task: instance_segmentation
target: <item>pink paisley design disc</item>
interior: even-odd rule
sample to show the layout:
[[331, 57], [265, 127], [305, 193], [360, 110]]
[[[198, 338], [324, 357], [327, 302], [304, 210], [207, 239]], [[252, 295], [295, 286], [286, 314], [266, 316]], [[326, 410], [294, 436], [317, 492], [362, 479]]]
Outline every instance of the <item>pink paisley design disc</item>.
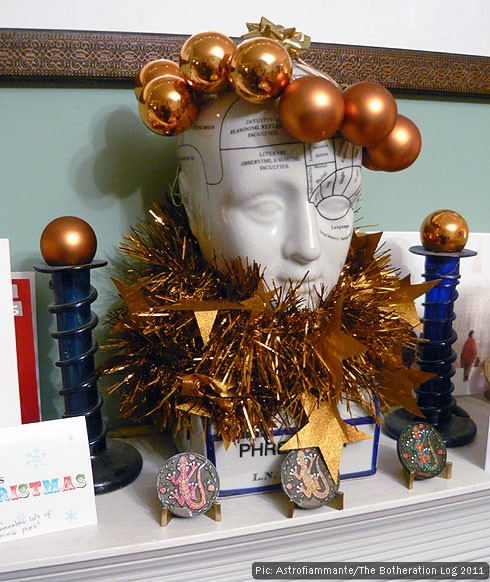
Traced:
[[312, 509], [326, 504], [334, 498], [338, 491], [338, 486], [333, 479], [318, 448], [314, 447], [290, 451], [284, 460], [281, 467], [281, 478], [282, 488], [286, 495], [299, 507], [306, 509]]
[[196, 453], [188, 452], [177, 454], [168, 459], [159, 472], [157, 479], [157, 493], [162, 506], [175, 515], [181, 517], [190, 517], [207, 512], [213, 505], [219, 495], [219, 479], [215, 466], [203, 456]]

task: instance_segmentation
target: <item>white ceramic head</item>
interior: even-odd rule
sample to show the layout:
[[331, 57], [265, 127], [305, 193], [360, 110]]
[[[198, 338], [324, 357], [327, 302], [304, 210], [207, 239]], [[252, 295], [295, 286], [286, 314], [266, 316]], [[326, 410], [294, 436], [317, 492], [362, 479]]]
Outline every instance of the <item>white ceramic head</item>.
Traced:
[[361, 149], [338, 137], [314, 144], [300, 142], [281, 127], [277, 101], [266, 105], [258, 105], [247, 102], [230, 91], [216, 97], [203, 107], [194, 126], [178, 137], [178, 157], [180, 165], [179, 186], [192, 231], [198, 241], [204, 258], [225, 270], [226, 261], [239, 257], [250, 263], [254, 260], [264, 271], [264, 279], [271, 288], [304, 282], [299, 291], [305, 307], [314, 308], [318, 301], [318, 295], [323, 289], [325, 297], [334, 286], [344, 265], [353, 232], [354, 206], [361, 192]]

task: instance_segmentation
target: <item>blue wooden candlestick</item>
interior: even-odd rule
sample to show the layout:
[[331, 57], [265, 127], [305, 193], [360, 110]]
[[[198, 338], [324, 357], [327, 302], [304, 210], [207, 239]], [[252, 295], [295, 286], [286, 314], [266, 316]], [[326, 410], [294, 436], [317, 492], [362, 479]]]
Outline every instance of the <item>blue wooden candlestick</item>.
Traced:
[[58, 342], [60, 360], [55, 363], [61, 369], [62, 387], [59, 393], [64, 397], [65, 409], [62, 417], [85, 416], [91, 456], [95, 493], [104, 493], [118, 489], [132, 482], [140, 473], [142, 466], [142, 457], [134, 447], [125, 442], [106, 438], [107, 430], [101, 412], [103, 401], [98, 392], [94, 356], [98, 348], [92, 337], [92, 331], [98, 324], [97, 315], [91, 311], [91, 305], [97, 297], [97, 292], [90, 282], [91, 269], [107, 266], [107, 261], [94, 261], [86, 265], [66, 266], [52, 266], [45, 264], [33, 266], [36, 271], [51, 275], [51, 287], [54, 293], [55, 303], [49, 306], [48, 310], [56, 316], [57, 330], [51, 334]]
[[[454, 304], [458, 296], [457, 287], [460, 277], [459, 267], [461, 258], [475, 256], [477, 252], [466, 249], [456, 252], [439, 252], [428, 250], [422, 246], [414, 246], [409, 249], [413, 254], [425, 256], [425, 270], [423, 277], [428, 281], [439, 280], [438, 284], [425, 294], [424, 315], [421, 321], [423, 325], [423, 332], [418, 344], [418, 358], [417, 363], [422, 371], [432, 373], [436, 376], [418, 387], [415, 391], [417, 404], [424, 414], [425, 420], [437, 428], [448, 448], [467, 444], [474, 439], [477, 429], [475, 424], [464, 410], [458, 406], [453, 394], [454, 386], [452, 379], [455, 372], [453, 364], [457, 356], [452, 346], [458, 337], [452, 326], [455, 317]], [[398, 438], [402, 430], [410, 423], [420, 419], [404, 409], [398, 409], [386, 416], [385, 431], [394, 438]]]

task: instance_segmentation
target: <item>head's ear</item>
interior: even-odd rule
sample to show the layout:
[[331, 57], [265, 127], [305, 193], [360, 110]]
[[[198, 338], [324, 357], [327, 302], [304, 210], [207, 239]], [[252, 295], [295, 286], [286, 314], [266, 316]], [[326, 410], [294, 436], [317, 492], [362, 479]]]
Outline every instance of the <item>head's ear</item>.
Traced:
[[180, 170], [178, 176], [178, 181], [179, 193], [186, 208], [189, 204], [190, 200], [190, 181], [186, 174], [185, 174], [183, 170]]
[[194, 235], [199, 239], [199, 233], [203, 230], [204, 210], [207, 209], [208, 199], [208, 189], [205, 169], [200, 151], [196, 147], [186, 144], [182, 144], [178, 149], [178, 157], [180, 168], [178, 181], [181, 198], [188, 217], [190, 226]]
[[188, 177], [182, 169], [179, 173], [178, 180], [179, 191], [189, 222], [192, 231], [194, 232], [196, 225], [195, 218], [196, 220], [196, 211], [195, 206], [191, 192], [191, 185], [190, 181]]

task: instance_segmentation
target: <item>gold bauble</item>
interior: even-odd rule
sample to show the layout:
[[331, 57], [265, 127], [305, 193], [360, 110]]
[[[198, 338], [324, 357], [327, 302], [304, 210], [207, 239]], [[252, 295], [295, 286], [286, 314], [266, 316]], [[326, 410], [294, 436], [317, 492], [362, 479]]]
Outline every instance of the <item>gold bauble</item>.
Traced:
[[48, 265], [55, 266], [69, 266], [84, 265], [90, 263], [93, 259], [95, 255], [97, 247], [97, 241], [95, 233], [91, 226], [87, 222], [80, 218], [73, 216], [63, 216], [55, 219], [48, 224], [44, 229], [41, 236], [40, 243], [41, 254]]
[[398, 113], [396, 101], [390, 92], [380, 84], [367, 81], [362, 81], [348, 86], [343, 92], [343, 97], [345, 104], [345, 116], [340, 129], [341, 134], [350, 142], [360, 146], [369, 146], [378, 143], [387, 137], [394, 127]]
[[332, 82], [322, 77], [310, 75], [296, 79], [286, 87], [280, 98], [279, 109], [281, 122], [285, 129], [300, 141], [310, 143], [322, 141], [331, 137], [336, 133], [342, 122], [344, 115], [344, 101], [340, 89]]
[[427, 250], [435, 252], [459, 252], [463, 250], [467, 242], [469, 233], [467, 222], [458, 212], [448, 209], [442, 209], [433, 212], [426, 217], [423, 222], [420, 229], [420, 237], [423, 247]]
[[247, 101], [258, 104], [271, 101], [278, 97], [289, 84], [292, 77], [292, 61], [285, 47], [277, 41], [267, 38], [251, 38], [240, 43], [234, 53], [231, 62], [230, 79], [238, 95]]
[[210, 94], [223, 92], [229, 88], [229, 74], [232, 55], [236, 47], [235, 43], [227, 36], [221, 33], [213, 31], [204, 31], [196, 34], [187, 39], [181, 50], [179, 60], [181, 73], [193, 88], [203, 93]]
[[135, 91], [136, 97], [138, 100], [144, 87], [147, 83], [155, 78], [168, 74], [180, 76], [180, 71], [179, 66], [176, 62], [166, 59], [158, 59], [150, 62], [143, 66], [137, 75], [135, 81]]
[[168, 136], [178, 135], [190, 128], [195, 121], [199, 111], [195, 97], [189, 84], [181, 77], [169, 74], [155, 78], [145, 85], [139, 99], [139, 113], [143, 122], [150, 130], [159, 135]]

